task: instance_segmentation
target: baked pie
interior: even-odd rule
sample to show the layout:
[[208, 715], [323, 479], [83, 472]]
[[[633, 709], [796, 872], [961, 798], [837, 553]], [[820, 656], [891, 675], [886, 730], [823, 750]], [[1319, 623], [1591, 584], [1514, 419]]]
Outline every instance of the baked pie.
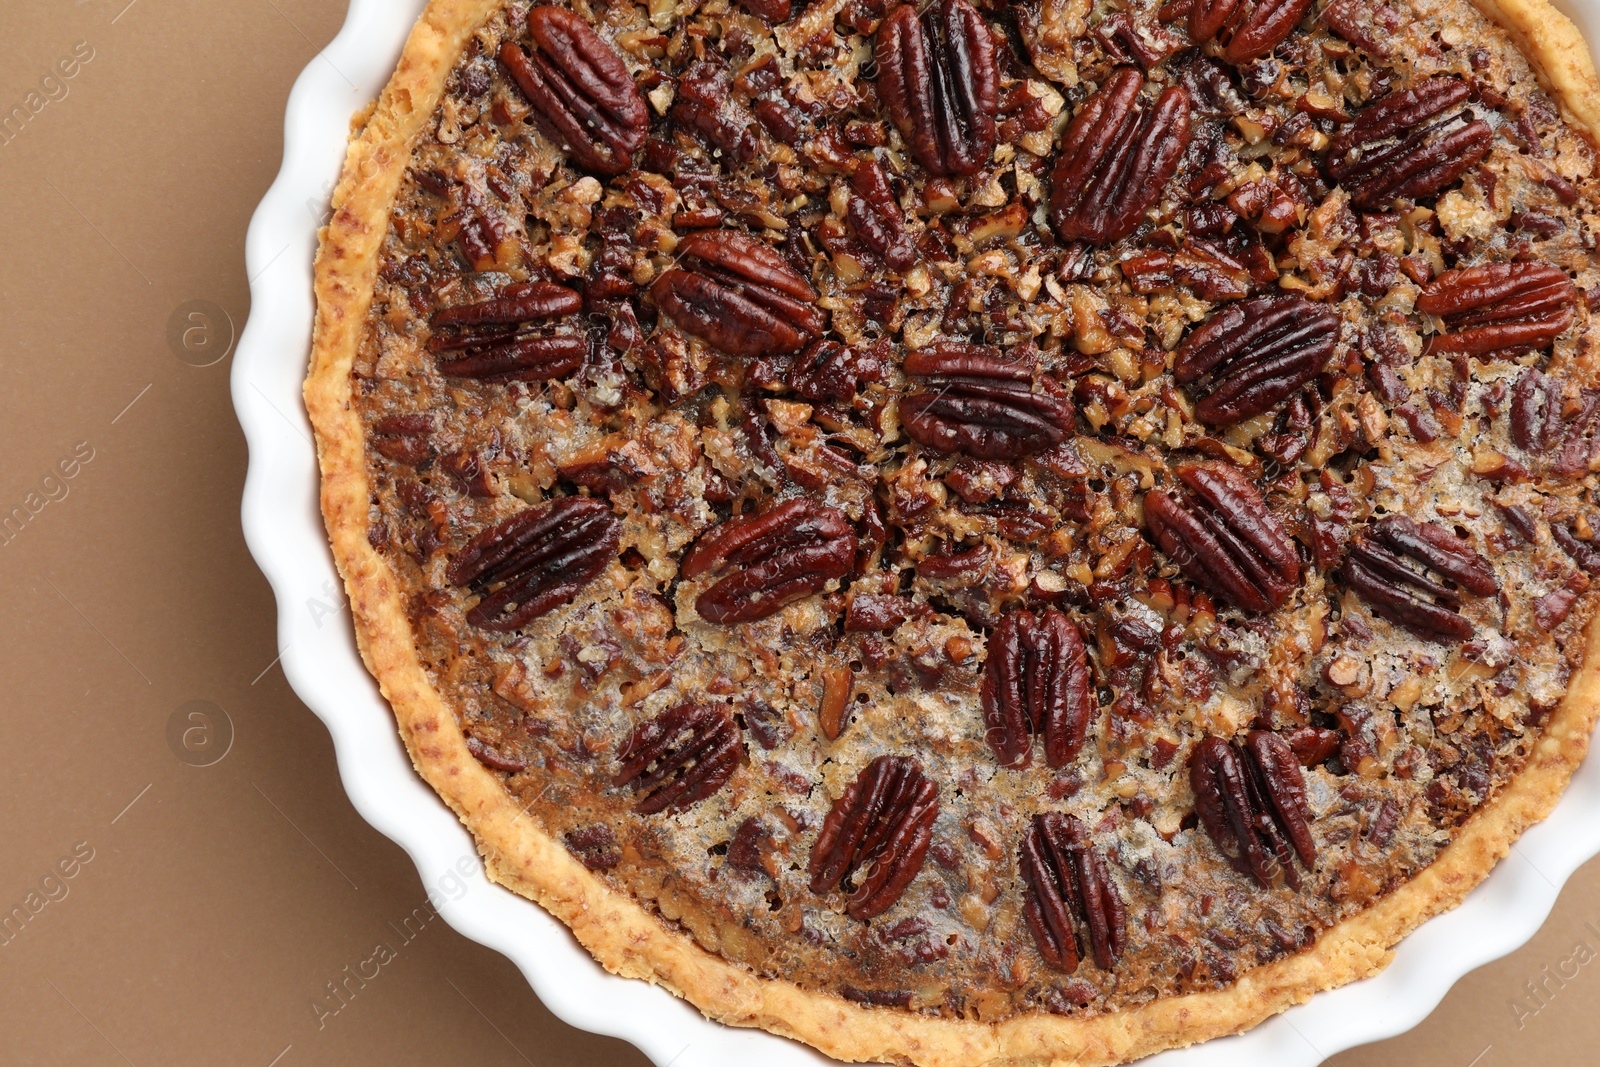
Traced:
[[307, 402], [319, 439], [325, 516], [361, 643], [418, 769], [474, 832], [491, 876], [556, 914], [607, 969], [664, 985], [716, 1020], [791, 1035], [837, 1057], [931, 1064], [1117, 1063], [1245, 1028], [1321, 990], [1375, 973], [1414, 926], [1458, 902], [1554, 803], [1584, 753], [1600, 699], [1591, 623], [1600, 594], [1599, 180], [1600, 85], [1578, 32], [1543, 0], [930, 0], [432, 1], [381, 98], [359, 121], [316, 264], [317, 328]]

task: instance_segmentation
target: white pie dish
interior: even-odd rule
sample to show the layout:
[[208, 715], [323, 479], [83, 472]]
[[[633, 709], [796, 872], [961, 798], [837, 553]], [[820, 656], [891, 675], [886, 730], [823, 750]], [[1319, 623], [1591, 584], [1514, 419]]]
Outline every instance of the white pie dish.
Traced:
[[[248, 545], [277, 594], [282, 667], [297, 693], [323, 719], [333, 737], [346, 790], [363, 817], [406, 849], [418, 866], [425, 889], [453, 928], [513, 959], [550, 1010], [577, 1027], [628, 1039], [659, 1065], [817, 1064], [829, 1061], [801, 1045], [763, 1033], [719, 1026], [661, 989], [607, 975], [555, 918], [485, 878], [469, 833], [413, 770], [387, 707], [356, 651], [319, 513], [317, 465], [301, 398], [312, 323], [311, 266], [319, 227], [343, 157], [351, 115], [375, 97], [388, 78], [423, 0], [354, 0], [341, 34], [303, 72], [289, 97], [283, 168], [252, 220], [246, 245], [253, 306], [232, 370], [234, 401], [251, 450], [242, 516]], [[1399, 946], [1393, 966], [1376, 978], [1321, 995], [1246, 1034], [1151, 1058], [1151, 1067], [1267, 1064], [1310, 1067], [1338, 1051], [1402, 1032], [1422, 1021], [1461, 975], [1524, 944], [1548, 914], [1560, 885], [1583, 862], [1600, 851], [1600, 761], [1590, 760], [1581, 769], [1553, 815], [1526, 835], [1509, 856], [1460, 908], [1428, 923]], [[1567, 9], [1590, 40], [1600, 40], [1600, 0], [1586, 0]]]

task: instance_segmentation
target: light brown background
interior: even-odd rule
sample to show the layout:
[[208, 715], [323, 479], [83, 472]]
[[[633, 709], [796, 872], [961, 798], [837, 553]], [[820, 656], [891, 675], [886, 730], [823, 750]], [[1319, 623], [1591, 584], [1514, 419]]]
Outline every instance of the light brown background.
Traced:
[[[75, 48], [92, 57], [0, 152], [0, 515], [31, 504], [39, 513], [0, 549], [0, 913], [55, 895], [0, 951], [0, 1063], [97, 1065], [466, 1063], [559, 1065], [644, 1064], [631, 1046], [568, 1029], [545, 1011], [511, 963], [435, 921], [402, 934], [425, 898], [410, 859], [358, 817], [343, 795], [327, 734], [275, 667], [274, 604], [241, 539], [237, 512], [247, 456], [228, 398], [228, 360], [200, 368], [178, 358], [168, 340], [169, 319], [191, 301], [210, 301], [240, 329], [249, 310], [242, 244], [249, 216], [278, 169], [285, 100], [292, 81], [344, 19], [336, 0], [0, 0], [0, 116], [21, 105]], [[1575, 877], [1540, 935], [1521, 952], [1469, 976], [1413, 1034], [1337, 1057], [1339, 1067], [1594, 1063], [1600, 1030], [1600, 964], [1590, 963], [1519, 1024], [1511, 1001], [1564, 962], [1580, 940], [1600, 952], [1599, 863]], [[214, 764], [168, 741], [169, 719], [192, 700], [222, 708], [233, 729], [232, 747]], [[382, 941], [396, 957], [334, 1014], [319, 1018], [314, 1004]], [[70, 479], [41, 484], [74, 450], [94, 456]], [[93, 857], [68, 880], [45, 880], [74, 850]]]

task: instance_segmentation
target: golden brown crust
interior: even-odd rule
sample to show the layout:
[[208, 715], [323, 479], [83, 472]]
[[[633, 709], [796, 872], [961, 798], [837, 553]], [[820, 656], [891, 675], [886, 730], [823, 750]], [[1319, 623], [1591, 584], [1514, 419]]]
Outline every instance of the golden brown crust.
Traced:
[[[413, 30], [396, 73], [351, 147], [316, 264], [317, 319], [312, 365], [304, 395], [317, 436], [323, 480], [322, 505], [337, 563], [347, 585], [362, 654], [390, 703], [416, 768], [473, 831], [491, 877], [556, 914], [608, 970], [665, 986], [716, 1020], [796, 1037], [840, 1059], [951, 1065], [1050, 1063], [1112, 1064], [1246, 1029], [1320, 991], [1375, 974], [1392, 958], [1392, 946], [1423, 921], [1458, 904], [1526, 829], [1550, 812], [1585, 753], [1600, 705], [1600, 619], [1589, 626], [1584, 662], [1526, 765], [1504, 791], [1478, 813], [1432, 866], [1366, 911], [1332, 928], [1305, 952], [1256, 968], [1225, 990], [1164, 999], [1137, 1009], [1083, 1020], [1037, 1013], [990, 1025], [857, 1005], [781, 981], [764, 979], [705, 951], [631, 899], [608, 888], [524, 811], [468, 750], [465, 738], [420, 661], [396, 576], [367, 539], [370, 498], [361, 421], [351, 402], [351, 368], [369, 307], [385, 225], [415, 141], [439, 101], [448, 73], [472, 31], [500, 5], [500, 0], [433, 0]], [[1578, 30], [1544, 0], [1474, 0], [1511, 32], [1577, 122], [1600, 140], [1600, 81]]]
[[1594, 140], [1600, 141], [1600, 81], [1589, 46], [1571, 20], [1545, 0], [1473, 0], [1476, 5], [1508, 31], [1521, 51], [1528, 57], [1555, 98], [1561, 101], [1571, 117]]

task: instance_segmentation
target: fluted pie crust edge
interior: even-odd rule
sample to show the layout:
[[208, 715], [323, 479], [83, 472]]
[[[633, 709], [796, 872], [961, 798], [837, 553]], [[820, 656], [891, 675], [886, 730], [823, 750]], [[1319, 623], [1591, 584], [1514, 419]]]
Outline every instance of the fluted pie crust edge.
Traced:
[[[359, 118], [315, 264], [316, 330], [305, 399], [317, 440], [322, 479], [321, 503], [337, 565], [346, 583], [361, 654], [393, 709], [415, 767], [473, 832], [490, 877], [557, 916], [608, 971], [664, 986], [717, 1021], [797, 1038], [838, 1059], [908, 1062], [931, 1067], [990, 1064], [1115, 1064], [1247, 1029], [1316, 993], [1376, 974], [1391, 961], [1393, 946], [1428, 918], [1459, 905], [1526, 829], [1550, 813], [1586, 752], [1600, 706], [1600, 617], [1588, 625], [1584, 660], [1523, 770], [1467, 823], [1433, 865], [1371, 907], [1328, 930], [1306, 951], [1252, 969], [1227, 989], [1165, 998], [1135, 1009], [1084, 1019], [1030, 1013], [995, 1024], [927, 1017], [901, 1009], [863, 1006], [754, 974], [706, 951], [625, 895], [610, 889], [542, 828], [471, 754], [453, 713], [431, 683], [419, 657], [398, 579], [368, 540], [370, 492], [362, 422], [352, 403], [352, 365], [365, 326], [387, 223], [416, 139], [425, 130], [464, 43], [503, 0], [432, 0], [411, 33], [396, 71], [376, 104]], [[1576, 125], [1600, 141], [1600, 84], [1586, 44], [1574, 25], [1545, 0], [1473, 0], [1509, 32]]]

